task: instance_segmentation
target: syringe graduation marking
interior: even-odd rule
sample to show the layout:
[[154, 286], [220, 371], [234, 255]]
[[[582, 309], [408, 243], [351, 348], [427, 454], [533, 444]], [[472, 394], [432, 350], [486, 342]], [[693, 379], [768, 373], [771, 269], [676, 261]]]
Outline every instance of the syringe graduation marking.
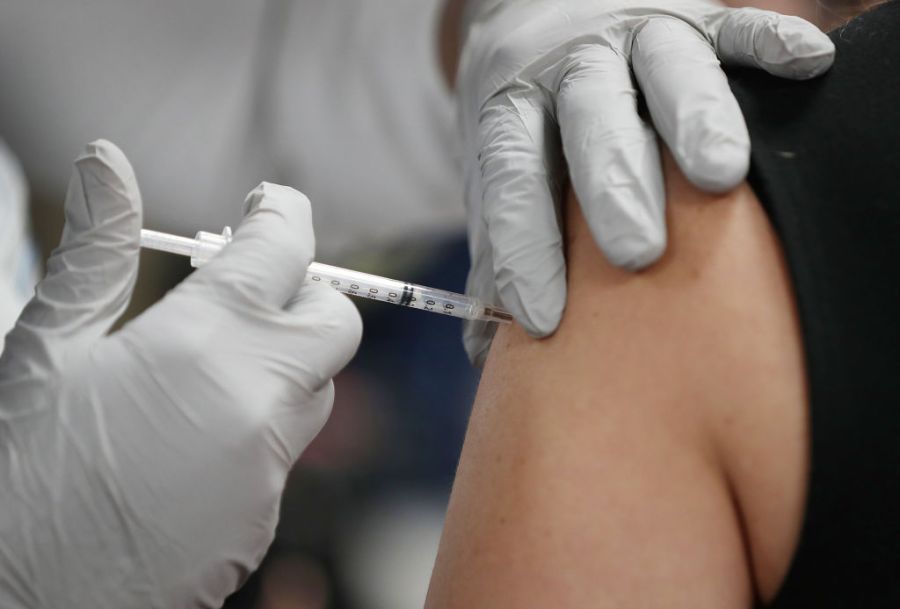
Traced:
[[403, 291], [401, 299], [399, 304], [403, 306], [408, 306], [411, 304], [414, 290], [411, 284], [405, 283], [403, 287]]
[[[476, 299], [453, 293], [324, 264], [313, 262], [309, 266], [307, 276], [312, 281], [326, 283], [331, 287], [346, 294], [443, 314], [470, 320], [509, 323], [513, 320], [511, 314], [492, 306], [486, 306]], [[195, 267], [204, 265], [231, 241], [231, 231], [227, 227], [221, 235], [200, 231], [194, 239], [141, 229], [141, 246], [147, 248], [188, 256]]]

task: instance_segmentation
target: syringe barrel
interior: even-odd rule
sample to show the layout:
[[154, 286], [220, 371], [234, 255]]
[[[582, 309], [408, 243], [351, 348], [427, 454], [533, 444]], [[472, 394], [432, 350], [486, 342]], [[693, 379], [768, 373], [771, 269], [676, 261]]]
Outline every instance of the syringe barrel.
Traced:
[[307, 275], [307, 279], [314, 282], [320, 282], [346, 294], [443, 314], [455, 317], [470, 319], [477, 317], [480, 312], [476, 311], [472, 300], [464, 296], [411, 283], [344, 269], [314, 262], [310, 266]]
[[141, 229], [141, 243], [142, 247], [150, 248], [156, 250], [186, 256], [191, 256], [195, 247], [195, 241], [192, 239], [151, 230]]
[[[490, 306], [463, 295], [410, 283], [314, 262], [308, 267], [307, 281], [320, 282], [346, 294], [442, 314], [463, 319], [490, 321], [508, 323], [512, 321], [512, 316], [498, 307]], [[227, 226], [221, 235], [200, 230], [193, 239], [142, 229], [141, 234], [141, 246], [191, 257], [191, 266], [200, 267], [207, 263], [231, 242], [231, 231]]]

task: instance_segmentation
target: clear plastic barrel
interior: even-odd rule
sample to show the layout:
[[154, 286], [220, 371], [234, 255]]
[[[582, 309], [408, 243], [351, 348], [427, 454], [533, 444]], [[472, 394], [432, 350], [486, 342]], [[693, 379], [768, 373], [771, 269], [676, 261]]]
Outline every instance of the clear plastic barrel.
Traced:
[[321, 282], [348, 295], [366, 298], [465, 319], [500, 321], [511, 321], [511, 316], [492, 307], [486, 307], [476, 300], [456, 293], [431, 288], [411, 283], [344, 269], [320, 263], [312, 263], [307, 274], [307, 279], [314, 282]]
[[[497, 307], [486, 305], [476, 299], [452, 292], [435, 289], [411, 283], [313, 262], [308, 266], [307, 281], [319, 282], [351, 296], [366, 298], [464, 319], [510, 323], [513, 318], [509, 313]], [[141, 246], [191, 257], [191, 266], [202, 267], [231, 242], [232, 234], [230, 228], [226, 228], [221, 235], [201, 230], [193, 239], [143, 229], [141, 233]]]

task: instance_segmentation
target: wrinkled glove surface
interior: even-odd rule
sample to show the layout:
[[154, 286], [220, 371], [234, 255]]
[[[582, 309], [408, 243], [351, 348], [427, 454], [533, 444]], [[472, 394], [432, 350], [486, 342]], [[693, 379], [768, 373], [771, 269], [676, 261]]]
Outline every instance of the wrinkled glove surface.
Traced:
[[0, 607], [148, 608], [217, 607], [260, 562], [274, 535], [282, 489], [290, 467], [324, 424], [333, 403], [332, 378], [353, 355], [360, 339], [361, 321], [350, 300], [327, 287], [302, 283], [315, 248], [309, 200], [288, 187], [262, 184], [246, 198], [246, 216], [229, 248], [139, 317], [114, 334], [107, 333], [130, 299], [138, 268], [141, 199], [133, 171], [121, 151], [106, 141], [92, 143], [76, 162], [66, 201], [66, 224], [61, 244], [48, 262], [48, 272], [8, 337], [0, 366]]
[[[750, 137], [720, 64], [756, 67], [781, 77], [804, 80], [825, 72], [833, 63], [834, 47], [826, 35], [804, 20], [755, 9], [730, 9], [706, 0], [471, 0], [457, 84], [459, 111], [464, 142], [463, 159], [472, 268], [467, 287], [469, 295], [506, 306], [533, 337], [547, 336], [557, 328], [566, 302], [565, 266], [558, 213], [563, 187], [570, 179], [594, 238], [612, 264], [637, 270], [659, 259], [666, 245], [663, 178], [657, 132], [688, 179], [705, 191], [727, 191], [744, 179], [749, 167]], [[466, 325], [465, 342], [471, 359], [480, 364], [490, 344], [495, 325], [472, 321]], [[642, 93], [653, 124], [638, 116], [638, 89]]]

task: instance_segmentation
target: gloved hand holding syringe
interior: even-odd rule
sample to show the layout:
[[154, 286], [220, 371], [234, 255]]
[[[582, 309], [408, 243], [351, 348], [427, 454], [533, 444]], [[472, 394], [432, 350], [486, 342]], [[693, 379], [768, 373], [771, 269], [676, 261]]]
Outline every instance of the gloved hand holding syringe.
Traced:
[[[463, 295], [315, 262], [311, 262], [307, 272], [307, 281], [322, 282], [345, 294], [447, 315], [469, 320], [510, 323], [513, 319], [511, 314], [500, 308]], [[200, 230], [193, 239], [150, 230], [142, 229], [140, 242], [142, 247], [191, 257], [191, 266], [201, 267], [231, 242], [231, 229], [227, 226], [221, 235]]]

